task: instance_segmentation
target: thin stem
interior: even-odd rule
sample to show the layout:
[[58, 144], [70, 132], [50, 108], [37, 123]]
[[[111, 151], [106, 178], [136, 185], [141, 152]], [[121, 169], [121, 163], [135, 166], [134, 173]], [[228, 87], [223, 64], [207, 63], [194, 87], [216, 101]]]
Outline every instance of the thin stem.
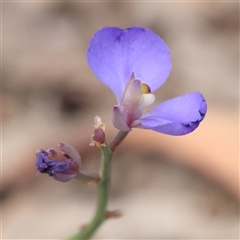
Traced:
[[107, 206], [109, 196], [111, 171], [111, 160], [113, 153], [110, 148], [107, 142], [105, 141], [106, 146], [102, 147], [101, 148], [102, 155], [100, 169], [99, 173], [100, 179], [100, 180], [97, 185], [98, 187], [98, 198], [97, 209], [95, 215], [92, 220], [90, 224], [83, 228], [81, 232], [70, 238], [70, 240], [87, 239], [89, 239], [100, 225], [106, 218], [107, 212], [106, 208]]
[[95, 183], [93, 182], [98, 183], [96, 182], [100, 181], [100, 178], [98, 173], [89, 173], [81, 170], [80, 172], [79, 170], [79, 174], [78, 172], [74, 179], [77, 180], [81, 181], [82, 182], [87, 184], [88, 183]]
[[[111, 170], [111, 161], [113, 153], [116, 148], [125, 138], [129, 132], [125, 132], [119, 131], [118, 133], [109, 146], [106, 140], [105, 143], [107, 145], [100, 148], [102, 153], [100, 168], [99, 173], [99, 181], [97, 182], [98, 194], [98, 200], [97, 207], [95, 215], [89, 225], [85, 227], [78, 233], [74, 236], [68, 239], [71, 240], [89, 239], [94, 233], [104, 220], [110, 216], [107, 210], [107, 206], [109, 195], [110, 186]], [[80, 179], [86, 177], [86, 179], [90, 178], [91, 179], [97, 176], [90, 176], [83, 172], [79, 176]]]
[[116, 147], [123, 141], [128, 134], [130, 132], [125, 132], [119, 131], [117, 135], [116, 136], [109, 145], [112, 151], [115, 151]]

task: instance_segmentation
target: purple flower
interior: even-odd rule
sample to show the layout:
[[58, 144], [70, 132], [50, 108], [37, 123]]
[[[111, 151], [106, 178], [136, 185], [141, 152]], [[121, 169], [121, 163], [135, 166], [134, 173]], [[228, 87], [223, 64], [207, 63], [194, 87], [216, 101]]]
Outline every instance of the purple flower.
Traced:
[[130, 131], [132, 127], [150, 129], [159, 132], [172, 135], [183, 135], [191, 132], [198, 127], [199, 123], [203, 120], [207, 110], [206, 102], [201, 93], [195, 92], [174, 98], [164, 102], [149, 111], [144, 112], [144, 108], [150, 105], [154, 102], [155, 98], [152, 93], [164, 83], [169, 75], [171, 70], [171, 59], [169, 50], [165, 42], [151, 30], [139, 27], [134, 27], [123, 29], [112, 27], [105, 27], [100, 30], [92, 37], [87, 54], [88, 64], [97, 77], [114, 92], [118, 102], [113, 109], [112, 120], [115, 127], [124, 132]]
[[65, 143], [60, 143], [59, 146], [60, 150], [64, 153], [59, 153], [52, 149], [45, 150], [41, 150], [36, 153], [36, 167], [38, 171], [42, 173], [46, 173], [53, 178], [58, 181], [65, 182], [69, 181], [76, 176], [76, 175], [79, 171], [79, 169], [81, 166], [81, 158], [77, 151], [70, 145], [69, 145]]

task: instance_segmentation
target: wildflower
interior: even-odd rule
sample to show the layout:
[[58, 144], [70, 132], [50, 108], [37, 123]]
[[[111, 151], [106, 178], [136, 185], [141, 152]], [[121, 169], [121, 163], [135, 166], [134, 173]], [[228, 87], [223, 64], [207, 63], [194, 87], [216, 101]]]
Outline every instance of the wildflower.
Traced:
[[63, 154], [59, 153], [52, 149], [42, 150], [41, 150], [36, 153], [36, 167], [38, 171], [42, 173], [46, 173], [53, 178], [58, 181], [65, 182], [69, 181], [77, 175], [81, 166], [81, 158], [77, 151], [70, 145], [69, 145], [65, 143], [61, 143], [58, 145]]
[[144, 109], [152, 104], [155, 100], [153, 93], [158, 88], [165, 82], [171, 71], [171, 59], [169, 50], [165, 42], [151, 30], [139, 27], [134, 27], [123, 29], [112, 27], [105, 27], [98, 31], [91, 40], [87, 54], [88, 63], [91, 69], [101, 81], [111, 89], [117, 98], [118, 104], [114, 106], [112, 116], [113, 125], [120, 130], [124, 132], [130, 131], [132, 127], [139, 128], [149, 129], [166, 134], [173, 135], [183, 135], [191, 132], [197, 128], [200, 122], [204, 119], [207, 109], [206, 101], [200, 92], [195, 92], [174, 98], [165, 102], [144, 113]]

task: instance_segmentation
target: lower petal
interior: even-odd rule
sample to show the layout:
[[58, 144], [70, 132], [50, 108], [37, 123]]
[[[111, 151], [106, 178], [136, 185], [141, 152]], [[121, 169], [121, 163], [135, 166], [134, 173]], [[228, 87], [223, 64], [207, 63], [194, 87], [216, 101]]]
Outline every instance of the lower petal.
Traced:
[[67, 182], [74, 178], [76, 175], [77, 174], [72, 174], [60, 173], [54, 172], [52, 177], [56, 180], [62, 182]]
[[159, 105], [155, 108], [143, 114], [140, 119], [140, 125], [137, 127], [149, 129], [166, 134], [178, 136], [187, 134], [193, 131], [198, 127], [200, 123], [204, 118], [207, 111], [207, 107], [206, 102], [204, 98], [201, 93], [197, 92], [192, 93], [188, 94], [166, 101]]

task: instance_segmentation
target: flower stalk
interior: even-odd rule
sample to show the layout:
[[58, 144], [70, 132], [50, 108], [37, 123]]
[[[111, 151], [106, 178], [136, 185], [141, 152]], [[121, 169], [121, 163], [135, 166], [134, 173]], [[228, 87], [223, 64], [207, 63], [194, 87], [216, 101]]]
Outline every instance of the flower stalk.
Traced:
[[74, 179], [77, 180], [81, 181], [81, 182], [86, 184], [90, 183], [94, 183], [94, 182], [96, 183], [100, 181], [100, 179], [99, 174], [95, 173], [90, 173], [80, 170], [82, 171], [79, 171], [76, 175]]
[[99, 178], [97, 182], [98, 194], [98, 200], [95, 215], [90, 223], [86, 226], [78, 233], [70, 238], [68, 240], [73, 240], [88, 239], [94, 234], [97, 229], [104, 221], [104, 220], [113, 217], [117, 217], [121, 214], [109, 214], [110, 213], [107, 209], [107, 205], [109, 197], [110, 192], [111, 174], [111, 161], [113, 153], [116, 148], [125, 138], [129, 132], [125, 132], [119, 131], [115, 138], [114, 138], [110, 144], [105, 140], [104, 145], [100, 148], [102, 156], [101, 155], [101, 160], [99, 174]]
[[108, 141], [104, 141], [106, 146], [102, 146], [100, 149], [102, 154], [100, 166], [99, 175], [100, 179], [97, 184], [98, 192], [98, 198], [97, 207], [95, 215], [90, 223], [85, 227], [77, 234], [69, 239], [72, 240], [85, 239], [89, 239], [94, 233], [101, 224], [106, 219], [107, 213], [107, 205], [109, 197], [110, 188], [111, 176], [111, 161], [113, 153], [110, 147], [107, 142]]
[[125, 138], [128, 134], [130, 132], [127, 132], [119, 131], [115, 138], [113, 139], [109, 146], [110, 146], [111, 150], [114, 152], [116, 148]]

